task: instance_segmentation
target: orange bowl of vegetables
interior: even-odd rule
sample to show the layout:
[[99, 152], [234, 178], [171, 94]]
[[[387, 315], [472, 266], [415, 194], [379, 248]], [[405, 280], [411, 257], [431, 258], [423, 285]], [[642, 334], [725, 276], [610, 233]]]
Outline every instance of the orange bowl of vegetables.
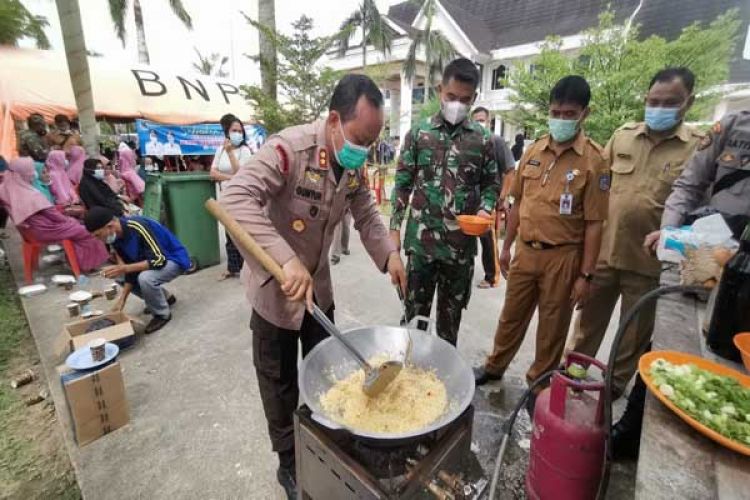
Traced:
[[746, 332], [742, 333], [739, 333], [734, 336], [733, 341], [738, 350], [740, 351], [743, 363], [747, 371], [750, 372], [750, 332]]
[[489, 231], [494, 223], [494, 218], [490, 218], [473, 215], [458, 215], [456, 218], [461, 231], [468, 236], [480, 236]]

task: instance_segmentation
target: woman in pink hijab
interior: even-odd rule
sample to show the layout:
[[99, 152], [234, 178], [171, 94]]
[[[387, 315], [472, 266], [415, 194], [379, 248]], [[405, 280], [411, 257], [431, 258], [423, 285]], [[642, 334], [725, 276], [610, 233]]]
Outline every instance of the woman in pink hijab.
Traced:
[[67, 206], [71, 205], [78, 204], [80, 200], [68, 175], [66, 168], [66, 159], [64, 150], [54, 150], [49, 152], [46, 163], [49, 170], [51, 183], [50, 190], [55, 199], [57, 205]]
[[83, 172], [83, 165], [86, 158], [85, 150], [81, 146], [73, 145], [66, 154], [69, 161], [67, 172], [69, 178], [73, 184], [77, 186], [80, 182]]
[[123, 148], [119, 153], [119, 168], [121, 177], [125, 182], [128, 197], [133, 201], [140, 200], [145, 190], [145, 183], [135, 170], [136, 160], [135, 152], [131, 149], [127, 148]]
[[29, 157], [21, 157], [11, 161], [0, 185], [0, 201], [14, 223], [21, 231], [33, 239], [42, 243], [55, 243], [65, 239], [72, 241], [81, 271], [88, 272], [98, 268], [109, 258], [105, 245], [88, 233], [82, 224], [72, 218], [62, 214], [38, 191], [32, 185], [36, 175], [33, 160]]

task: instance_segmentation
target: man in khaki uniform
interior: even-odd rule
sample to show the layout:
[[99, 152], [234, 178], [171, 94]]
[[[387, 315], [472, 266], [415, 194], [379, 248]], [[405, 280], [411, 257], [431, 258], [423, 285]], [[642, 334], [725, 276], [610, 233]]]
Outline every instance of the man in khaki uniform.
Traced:
[[[685, 68], [667, 68], [660, 71], [652, 78], [646, 100], [645, 122], [626, 124], [613, 135], [605, 149], [605, 158], [610, 165], [612, 176], [608, 219], [605, 224], [602, 246], [593, 282], [594, 291], [586, 307], [579, 314], [576, 322], [572, 350], [592, 356], [596, 355], [617, 302], [621, 297], [621, 318], [642, 295], [658, 287], [661, 265], [657, 259], [643, 250], [642, 244], [646, 235], [659, 228], [665, 201], [684, 166], [702, 137], [701, 133], [682, 122], [693, 101], [694, 74]], [[638, 358], [647, 350], [654, 327], [656, 301], [652, 301], [628, 327], [617, 355], [614, 374], [615, 394], [621, 395], [637, 367]]]
[[283, 268], [287, 280], [280, 285], [249, 255], [243, 254], [246, 265], [243, 271], [248, 297], [253, 309], [250, 325], [253, 335], [253, 358], [273, 448], [279, 455], [280, 467], [276, 476], [289, 497], [296, 498], [293, 414], [298, 404], [297, 367], [298, 345], [301, 341], [303, 357], [327, 335], [309, 313], [314, 300], [332, 320], [334, 306], [328, 255], [336, 225], [341, 221], [346, 210], [350, 210], [365, 248], [381, 272], [388, 271], [394, 283], [405, 287], [405, 273], [403, 264], [372, 199], [361, 169], [367, 154], [367, 147], [377, 139], [383, 124], [383, 97], [376, 85], [364, 75], [347, 75], [337, 84], [331, 99], [328, 118], [311, 124], [288, 128], [270, 138], [246, 166], [240, 169], [226, 185], [220, 201], [229, 212]]
[[[600, 247], [603, 220], [606, 219], [610, 177], [600, 147], [586, 136], [580, 127], [589, 113], [590, 90], [587, 82], [579, 76], [567, 76], [557, 83], [550, 93], [550, 135], [542, 138], [529, 148], [522, 158], [510, 194], [516, 199], [509, 217], [507, 234], [500, 259], [502, 272], [508, 280], [505, 302], [495, 337], [493, 351], [487, 359], [484, 367], [475, 371], [477, 385], [501, 378], [521, 345], [535, 308], [539, 307], [535, 359], [527, 373], [527, 381], [532, 381], [558, 364], [562, 354], [574, 306], [584, 306], [590, 292], [590, 285]], [[517, 235], [516, 252], [508, 274], [511, 246]]]

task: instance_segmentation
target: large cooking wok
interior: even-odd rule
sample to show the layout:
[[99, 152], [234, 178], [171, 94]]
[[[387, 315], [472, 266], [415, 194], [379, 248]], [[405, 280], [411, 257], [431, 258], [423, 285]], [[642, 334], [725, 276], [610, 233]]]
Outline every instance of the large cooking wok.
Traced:
[[[471, 403], [476, 388], [472, 372], [454, 347], [443, 339], [415, 328], [409, 328], [412, 340], [411, 364], [420, 368], [435, 370], [437, 376], [446, 386], [448, 405], [443, 415], [429, 426], [406, 433], [376, 433], [346, 428], [353, 435], [370, 440], [385, 440], [397, 442], [408, 441], [446, 426], [460, 416]], [[344, 347], [332, 338], [328, 338], [321, 342], [304, 358], [299, 374], [299, 386], [303, 402], [310, 408], [316, 421], [332, 429], [345, 428], [328, 416], [321, 406], [319, 399], [334, 383], [336, 379], [344, 378], [360, 367], [348, 356]], [[387, 352], [392, 359], [403, 359], [408, 337], [406, 328], [386, 326], [369, 326], [348, 330], [343, 334], [367, 359]]]
[[[437, 376], [446, 386], [448, 405], [444, 413], [438, 420], [423, 428], [404, 433], [376, 433], [347, 429], [352, 434], [364, 439], [377, 441], [382, 444], [393, 444], [408, 441], [441, 428], [452, 422], [464, 412], [472, 400], [475, 388], [473, 373], [452, 345], [438, 337], [417, 329], [385, 326], [373, 326], [353, 329], [345, 332], [346, 339], [367, 359], [386, 353], [394, 360], [404, 359], [410, 332], [412, 343], [410, 358], [411, 364], [423, 369], [435, 370]], [[320, 395], [329, 389], [336, 379], [344, 378], [360, 367], [341, 342], [331, 337], [319, 343], [304, 359], [299, 374], [299, 385], [303, 400], [312, 411], [313, 419], [332, 429], [345, 429], [327, 415], [319, 403]], [[213, 200], [207, 200], [206, 209], [223, 224], [236, 243], [252, 255], [280, 282], [284, 281], [283, 270], [227, 212]]]

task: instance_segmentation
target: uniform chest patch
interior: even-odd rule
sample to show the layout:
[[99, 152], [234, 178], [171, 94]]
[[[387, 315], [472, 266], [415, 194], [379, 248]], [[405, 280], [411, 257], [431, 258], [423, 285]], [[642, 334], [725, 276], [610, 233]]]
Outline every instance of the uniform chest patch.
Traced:
[[541, 163], [539, 160], [533, 159], [531, 159], [527, 161], [527, 164], [531, 166], [538, 167], [542, 164]]
[[322, 200], [322, 192], [315, 190], [303, 187], [304, 186], [297, 186], [295, 190], [295, 194], [300, 197], [303, 198], [315, 201], [319, 201]]
[[601, 191], [607, 191], [610, 189], [611, 183], [611, 176], [608, 174], [603, 174], [599, 176], [599, 187]]
[[735, 155], [731, 153], [724, 153], [719, 159], [723, 162], [730, 163], [735, 161], [736, 159]]
[[304, 221], [301, 219], [297, 219], [292, 222], [292, 228], [295, 232], [300, 233], [304, 231], [306, 227]]
[[348, 180], [347, 181], [347, 188], [351, 190], [357, 189], [359, 186], [359, 182], [358, 178], [354, 175], [350, 175]]

